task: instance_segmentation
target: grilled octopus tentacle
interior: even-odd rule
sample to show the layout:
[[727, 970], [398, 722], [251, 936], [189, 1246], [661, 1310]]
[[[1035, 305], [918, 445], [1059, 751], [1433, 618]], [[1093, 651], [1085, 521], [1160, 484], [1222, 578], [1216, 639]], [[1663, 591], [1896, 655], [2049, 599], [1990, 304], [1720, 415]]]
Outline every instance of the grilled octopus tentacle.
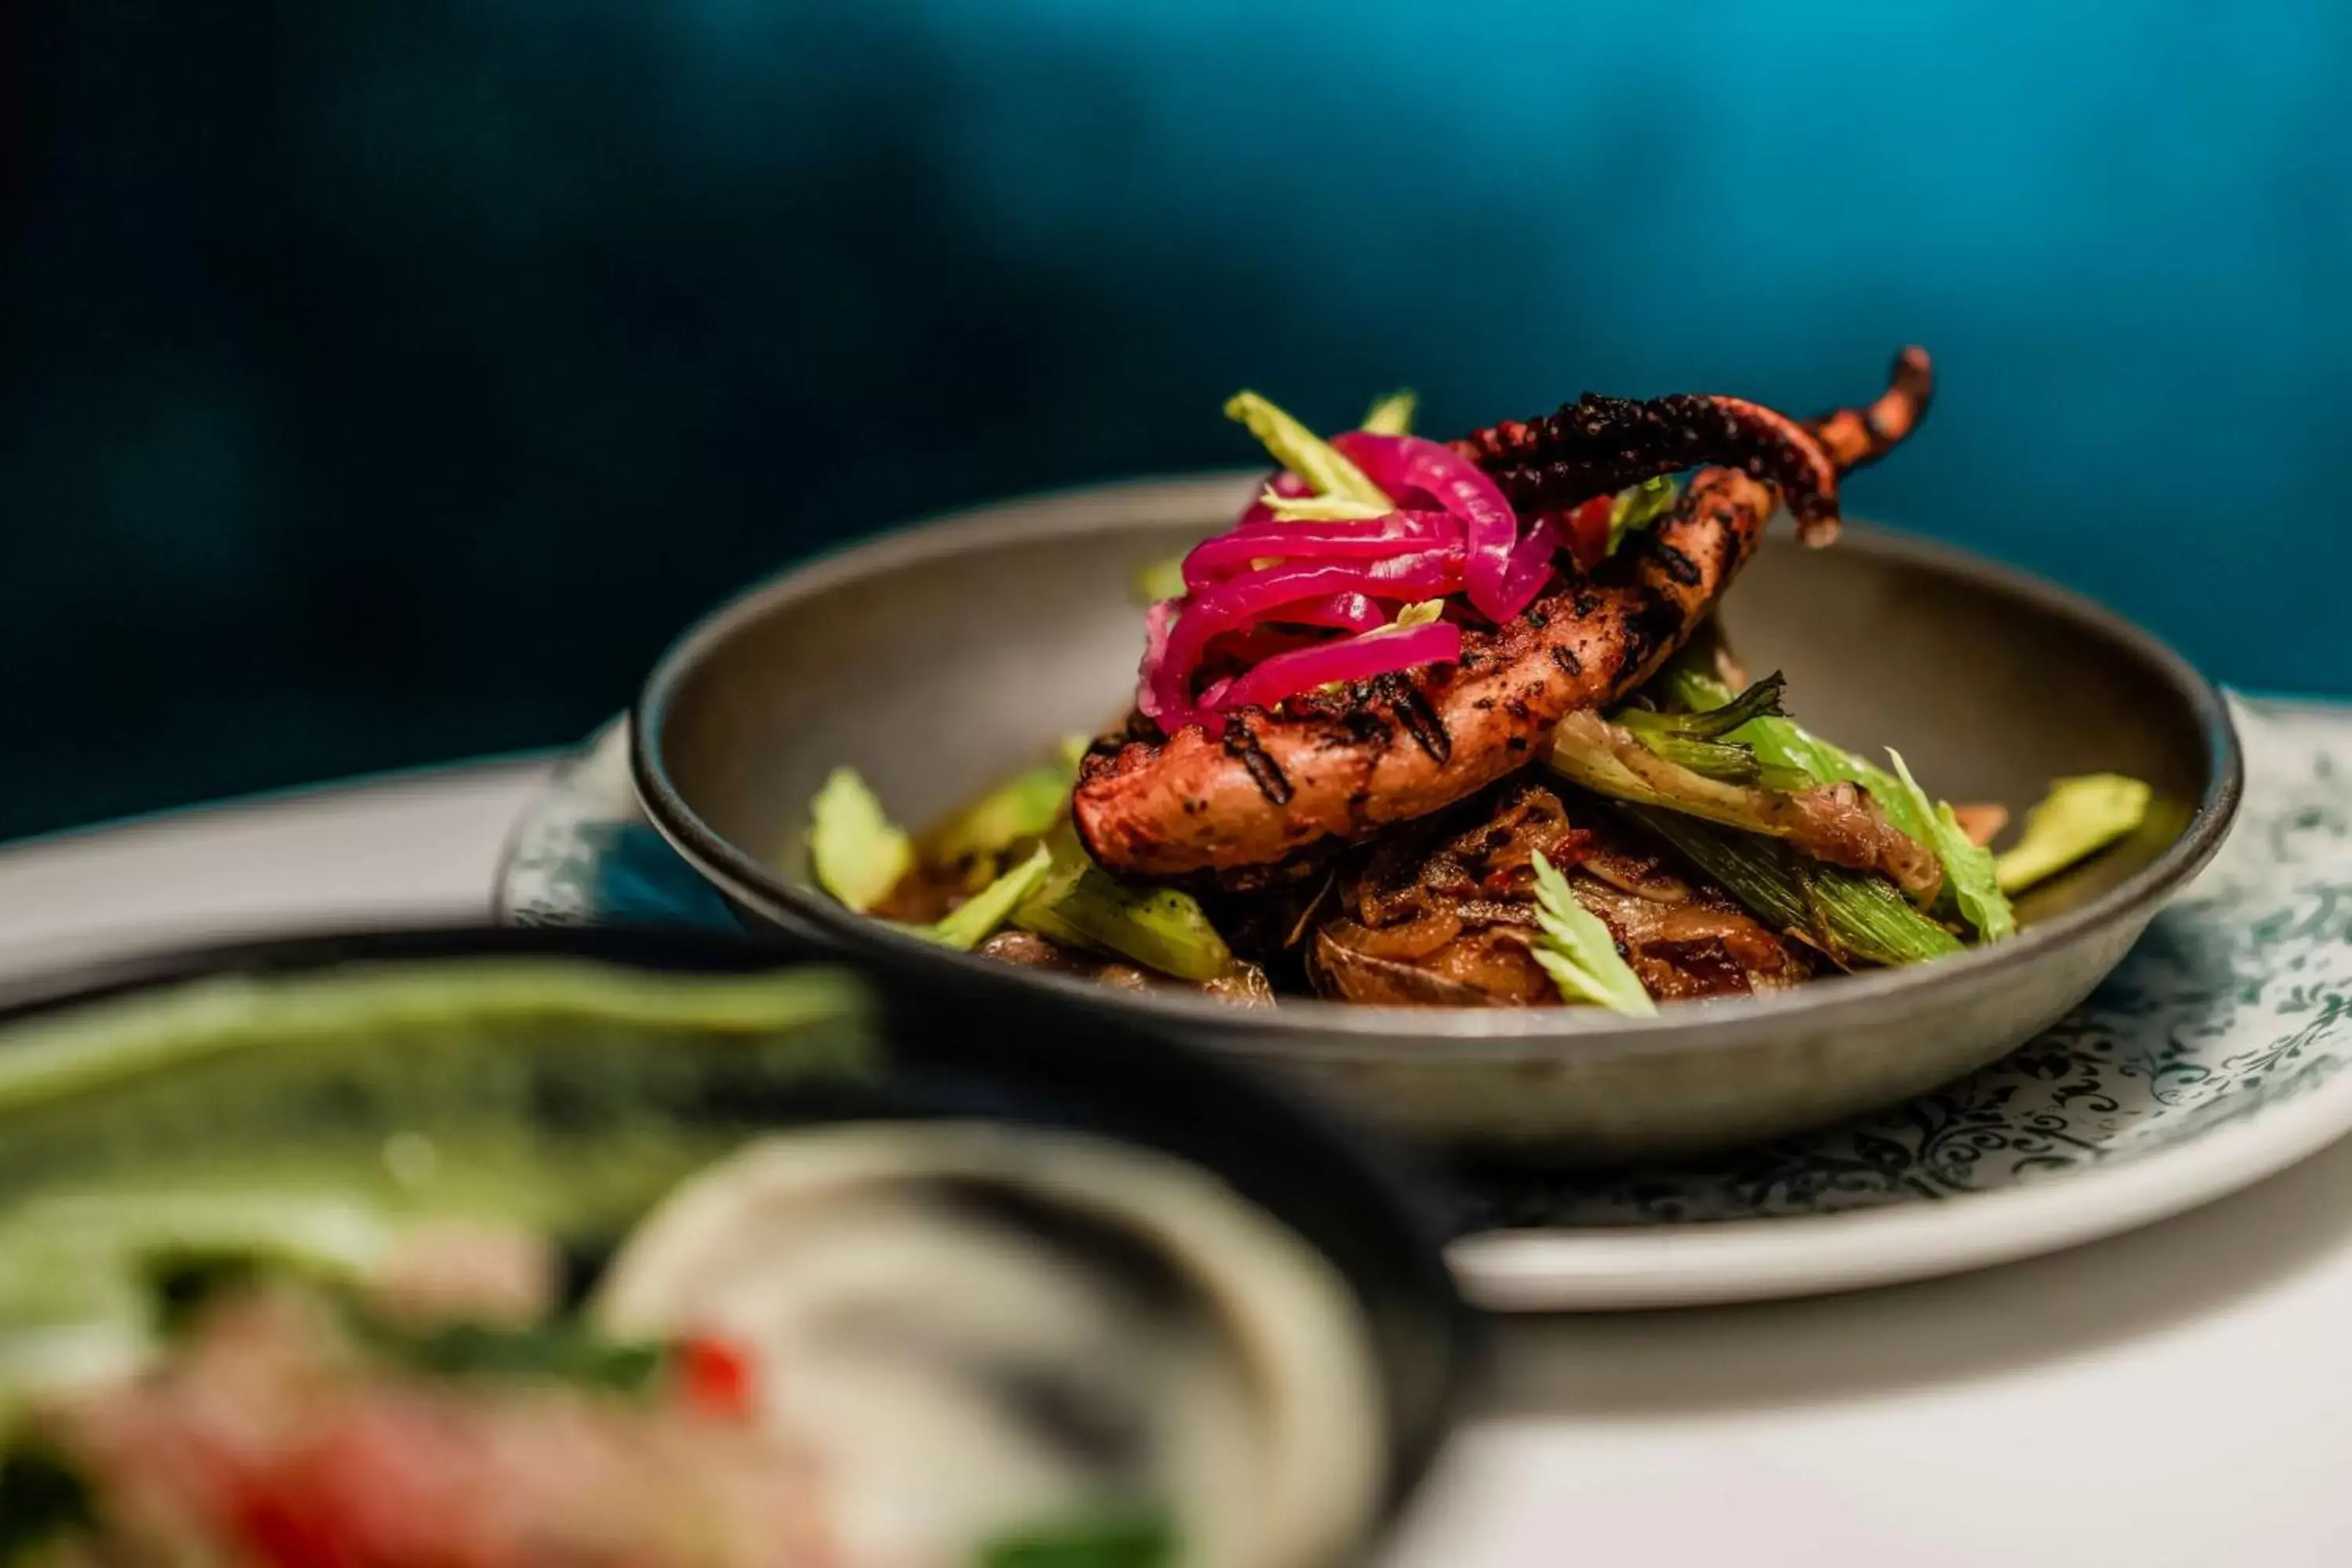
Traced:
[[1516, 507], [1526, 512], [1572, 504], [1656, 476], [1716, 463], [1739, 468], [1752, 478], [1777, 486], [1811, 542], [1826, 542], [1836, 528], [1838, 465], [1812, 430], [1785, 416], [1747, 400], [1720, 395], [1678, 395], [1644, 401], [1588, 394], [1551, 416], [1529, 422], [1506, 422], [1454, 443], [1454, 449], [1486, 468]]
[[[1190, 727], [1161, 742], [1139, 737], [1087, 758], [1072, 805], [1076, 828], [1097, 861], [1119, 875], [1164, 878], [1273, 863], [1326, 839], [1360, 839], [1388, 825], [1437, 811], [1528, 763], [1562, 713], [1610, 704], [1644, 681], [1696, 627], [1754, 547], [1776, 505], [1776, 491], [1740, 465], [1697, 472], [1669, 516], [1590, 576], [1568, 576], [1511, 624], [1466, 634], [1461, 661], [1357, 689], [1347, 703], [1304, 703], [1300, 712], [1247, 714], [1244, 748]], [[1815, 479], [1809, 493], [1833, 498], [1836, 469], [1874, 458], [1915, 425], [1928, 395], [1926, 357], [1907, 350], [1890, 391], [1867, 410], [1839, 410], [1806, 427], [1772, 416], [1802, 437], [1785, 460], [1813, 471], [1807, 447], [1830, 466], [1826, 489]], [[1752, 456], [1774, 473], [1763, 422], [1735, 399], [1702, 399], [1711, 441], [1729, 427], [1756, 433]], [[1484, 460], [1510, 472], [1519, 452], [1563, 447], [1555, 438], [1497, 428], [1471, 438]], [[1659, 435], [1649, 414], [1625, 426], [1656, 447], [1696, 438]]]
[[1932, 398], [1933, 378], [1929, 356], [1916, 345], [1903, 348], [1893, 363], [1888, 389], [1865, 409], [1840, 408], [1809, 421], [1809, 428], [1843, 471], [1872, 464], [1907, 437], [1927, 412]]

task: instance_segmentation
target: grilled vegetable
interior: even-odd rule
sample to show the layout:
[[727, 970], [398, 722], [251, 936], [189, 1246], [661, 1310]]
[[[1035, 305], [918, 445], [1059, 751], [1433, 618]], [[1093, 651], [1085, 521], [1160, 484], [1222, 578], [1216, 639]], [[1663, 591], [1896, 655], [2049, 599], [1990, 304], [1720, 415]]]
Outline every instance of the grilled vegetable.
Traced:
[[[1933, 850], [1944, 875], [1944, 890], [1953, 910], [1985, 941], [2001, 940], [2015, 933], [2016, 921], [2000, 886], [1991, 879], [1987, 857], [1961, 828], [1948, 804], [1933, 802], [1906, 773], [1890, 773], [1815, 736], [1779, 711], [1749, 718], [1726, 737], [1754, 751], [1760, 767], [1801, 773], [1822, 784], [1848, 783], [1863, 787], [1900, 831]], [[1680, 705], [1696, 710], [1719, 710], [1733, 700], [1729, 689], [1706, 668], [1708, 652], [1695, 646], [1677, 657], [1663, 675], [1668, 695]]]
[[1842, 964], [1902, 965], [1962, 952], [1961, 943], [1947, 930], [1921, 913], [1883, 878], [1808, 860], [1769, 838], [1713, 827], [1681, 813], [1630, 805], [1621, 808], [1626, 816], [1658, 837], [1769, 923], [1807, 938]]

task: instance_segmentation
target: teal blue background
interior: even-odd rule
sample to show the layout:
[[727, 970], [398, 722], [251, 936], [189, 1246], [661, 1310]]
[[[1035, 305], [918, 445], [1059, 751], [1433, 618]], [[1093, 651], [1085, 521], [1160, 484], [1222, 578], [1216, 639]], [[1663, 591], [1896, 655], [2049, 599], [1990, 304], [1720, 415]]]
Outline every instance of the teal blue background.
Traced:
[[2259, 687], [2352, 690], [2343, 603], [2352, 474], [2352, 26], [2336, 5], [1554, 6], [1470, 9], [1384, 0], [336, 1], [12, 0], [0, 24], [0, 834], [328, 774], [570, 738], [620, 704], [661, 642], [732, 585], [819, 545], [935, 508], [1038, 486], [1244, 458], [1217, 402], [1245, 383], [1328, 425], [1402, 381], [1446, 429], [1543, 409], [1581, 390], [1725, 389], [1806, 410], [1870, 391], [1903, 340], [1937, 354], [1944, 397], [1915, 447], [1850, 489], [1850, 505], [2041, 570], [2143, 619], [2221, 677]]

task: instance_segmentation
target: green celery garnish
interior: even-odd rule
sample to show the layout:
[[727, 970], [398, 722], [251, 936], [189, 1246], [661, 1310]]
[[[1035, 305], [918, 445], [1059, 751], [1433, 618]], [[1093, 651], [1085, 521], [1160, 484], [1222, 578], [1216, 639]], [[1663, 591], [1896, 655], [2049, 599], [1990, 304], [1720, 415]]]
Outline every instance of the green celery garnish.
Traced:
[[[1604, 798], [1681, 812], [1745, 831], [1778, 837], [1789, 837], [1801, 824], [1802, 817], [1777, 795], [1745, 784], [1714, 778], [1680, 764], [1644, 739], [1587, 710], [1568, 713], [1556, 727], [1545, 760], [1552, 772]], [[1677, 741], [1664, 743], [1708, 745]]]
[[971, 804], [927, 838], [922, 856], [928, 864], [952, 866], [963, 861], [998, 855], [1022, 841], [1043, 837], [1069, 801], [1076, 768], [1046, 764], [1024, 770]]
[[1443, 618], [1446, 604], [1443, 599], [1416, 602], [1401, 606], [1391, 623], [1360, 635], [1374, 636], [1401, 631], [1435, 623]]
[[1360, 427], [1368, 434], [1404, 435], [1412, 432], [1417, 404], [1416, 395], [1411, 389], [1400, 389], [1377, 401], [1365, 416]]
[[1268, 488], [1259, 497], [1280, 521], [1367, 521], [1389, 515], [1396, 510], [1393, 503], [1376, 505], [1340, 496], [1284, 496]]
[[808, 835], [814, 874], [819, 885], [852, 910], [864, 913], [880, 901], [915, 865], [915, 850], [909, 836], [891, 823], [877, 798], [855, 769], [844, 766], [832, 771], [812, 803], [812, 822]]
[[1888, 754], [1915, 816], [1928, 824], [1931, 845], [1943, 866], [1946, 889], [1962, 917], [1985, 942], [2004, 940], [2017, 934], [2015, 913], [1997, 881], [1993, 858], [1988, 849], [1974, 844], [1961, 829], [1948, 803], [1932, 802], [1917, 784], [1900, 753], [1889, 748]]
[[1024, 862], [1001, 875], [933, 926], [913, 929], [918, 934], [943, 945], [963, 951], [973, 949], [1010, 919], [1013, 910], [1035, 893], [1051, 869], [1052, 853], [1042, 845]]
[[1182, 572], [1182, 555], [1173, 555], [1153, 562], [1139, 571], [1134, 580], [1135, 592], [1145, 604], [1150, 605], [1183, 596], [1186, 591]]
[[1678, 489], [1673, 478], [1662, 476], [1644, 481], [1618, 493], [1612, 505], [1605, 552], [1613, 556], [1629, 532], [1650, 528], [1672, 510], [1678, 498]]
[[1035, 892], [1013, 912], [1012, 923], [1054, 941], [1091, 951], [1109, 952], [1157, 971], [1198, 983], [1216, 978], [1230, 970], [1233, 955], [1195, 898], [1175, 889], [1122, 885], [1092, 863], [1066, 821], [1047, 837], [1054, 868]]
[[1591, 1003], [1626, 1016], [1654, 1016], [1657, 1007], [1620, 952], [1607, 925], [1577, 900], [1567, 881], [1538, 849], [1533, 856], [1540, 941], [1529, 950], [1559, 988], [1564, 1001]]
[[1229, 400], [1224, 410], [1228, 417], [1245, 425], [1280, 465], [1308, 485], [1318, 495], [1337, 496], [1392, 510], [1395, 504], [1358, 467], [1291, 416], [1256, 393], [1244, 390]]
[[2056, 780], [2045, 798], [2029, 811], [2020, 841], [1994, 861], [1999, 887], [2005, 892], [2016, 892], [2058, 873], [2137, 830], [2145, 820], [2152, 792], [2146, 783], [2121, 774], [2093, 774]]

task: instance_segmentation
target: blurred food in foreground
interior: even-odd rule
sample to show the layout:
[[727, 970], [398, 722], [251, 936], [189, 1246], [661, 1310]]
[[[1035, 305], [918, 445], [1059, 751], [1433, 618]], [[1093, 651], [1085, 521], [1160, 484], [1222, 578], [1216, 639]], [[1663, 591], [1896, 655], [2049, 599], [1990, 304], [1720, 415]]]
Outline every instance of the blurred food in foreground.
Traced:
[[824, 1105], [877, 1080], [874, 1031], [859, 988], [828, 971], [696, 977], [524, 962], [354, 970], [288, 983], [222, 979], [18, 1022], [0, 1036], [0, 1562], [73, 1565], [770, 1564], [777, 1568], [1311, 1567], [1344, 1557], [1378, 1512], [1387, 1462], [1381, 1379], [1361, 1308], [1335, 1267], [1276, 1218], [1188, 1162], [1093, 1134], [973, 1119], [836, 1118]]

